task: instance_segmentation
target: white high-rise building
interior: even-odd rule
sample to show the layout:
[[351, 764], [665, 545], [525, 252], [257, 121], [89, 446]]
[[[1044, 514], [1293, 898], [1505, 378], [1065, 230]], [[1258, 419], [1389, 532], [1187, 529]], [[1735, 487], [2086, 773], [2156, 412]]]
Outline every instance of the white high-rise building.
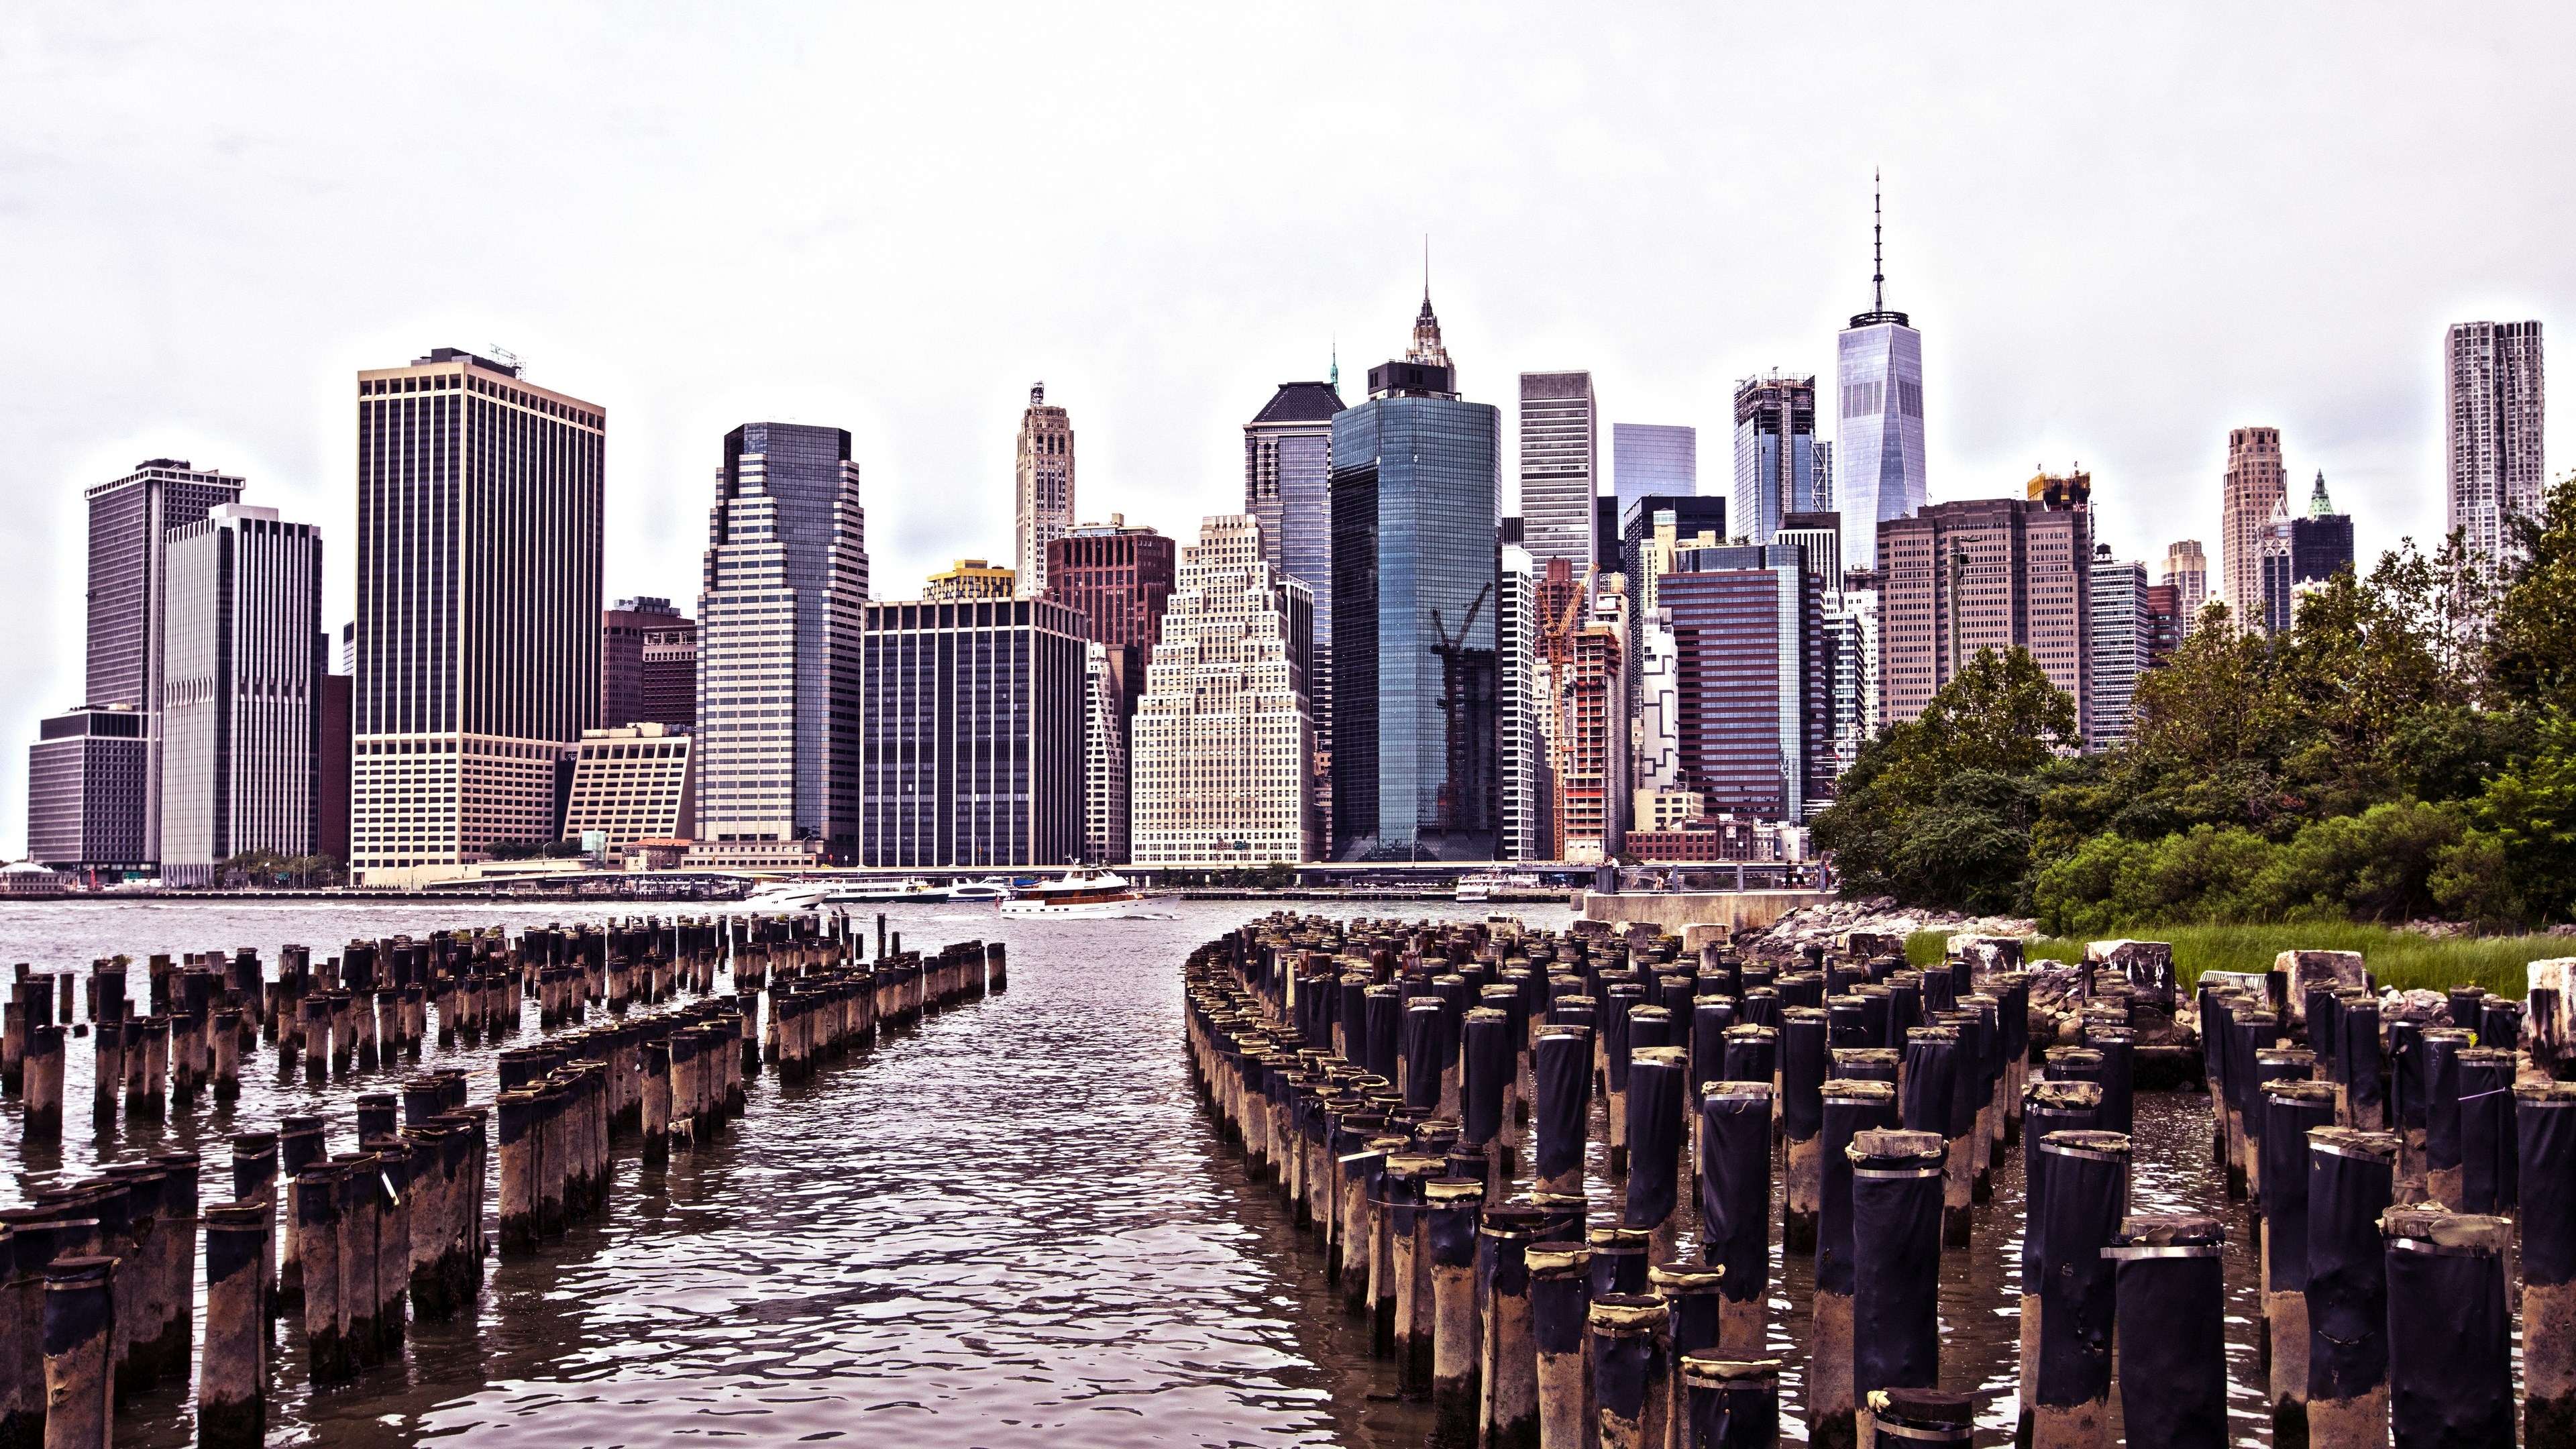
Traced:
[[1130, 856], [1129, 771], [1122, 690], [1109, 646], [1094, 642], [1087, 644], [1083, 724], [1084, 762], [1084, 860], [1098, 865], [1124, 864]]
[[351, 865], [363, 884], [389, 884], [455, 875], [502, 843], [550, 843], [558, 838], [557, 765], [600, 715], [605, 415], [598, 405], [527, 382], [518, 364], [440, 347], [408, 366], [358, 374], [357, 667], [352, 706]]
[[1921, 336], [1905, 313], [1884, 307], [1884, 278], [1874, 200], [1872, 309], [1854, 316], [1838, 339], [1839, 408], [1834, 453], [1835, 505], [1842, 514], [1844, 561], [1846, 567], [1876, 568], [1876, 525], [1911, 515], [1928, 501], [1925, 468]]
[[1131, 730], [1131, 858], [1136, 865], [1252, 866], [1312, 859], [1317, 827], [1306, 772], [1313, 742], [1309, 702], [1297, 689], [1293, 618], [1312, 606], [1304, 584], [1278, 576], [1265, 561], [1258, 523], [1249, 514], [1206, 517], [1196, 544], [1185, 547]]
[[2182, 628], [2187, 632], [2193, 627], [2210, 594], [2207, 560], [2199, 540], [2179, 540], [2168, 545], [2157, 582], [2177, 589], [2177, 608]]
[[1066, 409], [1045, 404], [1043, 383], [1033, 386], [1018, 436], [1015, 469], [1015, 572], [1017, 592], [1024, 597], [1046, 597], [1048, 544], [1064, 535], [1075, 521], [1075, 463], [1074, 436]]
[[1831, 660], [1829, 685], [1831, 698], [1833, 771], [1837, 780], [1854, 765], [1861, 747], [1875, 733], [1879, 711], [1879, 593], [1874, 587], [1851, 587], [1847, 584], [1826, 594], [1822, 613], [1823, 631]]
[[160, 709], [164, 743], [161, 779], [162, 875], [171, 885], [209, 886], [222, 862], [245, 852], [266, 851], [290, 858], [313, 855], [318, 848], [316, 756], [329, 641], [321, 625], [322, 540], [313, 525], [281, 522], [275, 509], [226, 503], [170, 533], [167, 542], [167, 595]]
[[1520, 491], [1523, 543], [1540, 570], [1550, 558], [1568, 558], [1578, 574], [1595, 562], [1599, 471], [1597, 403], [1588, 371], [1521, 373], [1519, 423]]
[[1540, 718], [1544, 708], [1536, 673], [1538, 662], [1535, 564], [1529, 552], [1520, 545], [1504, 545], [1500, 551], [1499, 610], [1497, 616], [1497, 720], [1501, 822], [1500, 857], [1509, 860], [1539, 860], [1546, 832], [1543, 822], [1550, 808], [1545, 788], [1546, 764]]
[[2544, 378], [2541, 322], [2477, 322], [2452, 325], [2446, 335], [2446, 529], [2464, 531], [2467, 549], [2482, 560], [2499, 561], [2517, 554], [2509, 519], [2537, 514], [2548, 483], [2544, 459]]
[[2148, 666], [2150, 635], [2147, 607], [2148, 569], [2143, 561], [2116, 561], [2107, 544], [2096, 546], [2089, 582], [2091, 601], [2090, 629], [2092, 706], [2090, 711], [2088, 749], [2100, 750], [2129, 739], [2132, 726], [2132, 701], [2136, 683]]
[[1684, 789], [1680, 757], [1679, 649], [1669, 608], [1641, 608], [1634, 631], [1640, 655], [1632, 730], [1631, 759], [1632, 791], [1640, 796]]

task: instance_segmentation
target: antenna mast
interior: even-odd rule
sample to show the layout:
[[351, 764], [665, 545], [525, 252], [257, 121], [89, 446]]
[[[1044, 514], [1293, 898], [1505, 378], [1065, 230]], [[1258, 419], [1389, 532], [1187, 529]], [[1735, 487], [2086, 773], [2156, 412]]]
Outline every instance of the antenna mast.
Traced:
[[1873, 311], [1884, 311], [1883, 290], [1883, 217], [1881, 199], [1881, 174], [1874, 168], [1873, 182]]

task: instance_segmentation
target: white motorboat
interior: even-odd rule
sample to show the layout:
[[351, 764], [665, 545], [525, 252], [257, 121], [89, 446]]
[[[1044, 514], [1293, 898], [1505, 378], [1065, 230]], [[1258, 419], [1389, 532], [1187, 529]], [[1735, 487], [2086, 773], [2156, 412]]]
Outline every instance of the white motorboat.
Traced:
[[959, 883], [951, 887], [948, 893], [948, 900], [953, 903], [990, 903], [1008, 901], [1015, 898], [1016, 890], [1009, 881], [998, 878], [989, 878], [985, 880]]
[[831, 890], [823, 899], [826, 904], [940, 903], [950, 899], [950, 891], [918, 877], [897, 881], [858, 881], [845, 883]]
[[1015, 917], [1051, 917], [1085, 919], [1115, 919], [1133, 914], [1148, 898], [1122, 876], [1101, 868], [1075, 866], [1058, 880], [1037, 883], [999, 905], [1001, 915]]
[[829, 884], [800, 880], [765, 881], [737, 904], [742, 909], [757, 912], [801, 912], [815, 909], [832, 892]]

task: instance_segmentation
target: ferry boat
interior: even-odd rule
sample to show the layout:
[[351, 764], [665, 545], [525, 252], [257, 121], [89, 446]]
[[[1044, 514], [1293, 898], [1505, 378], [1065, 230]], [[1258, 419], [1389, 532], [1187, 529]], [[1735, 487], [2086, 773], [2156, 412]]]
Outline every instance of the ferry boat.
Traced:
[[1001, 915], [1087, 919], [1114, 919], [1132, 914], [1148, 897], [1121, 876], [1101, 868], [1078, 866], [1069, 869], [1060, 880], [1037, 883], [999, 905]]
[[1461, 903], [1482, 903], [1490, 901], [1496, 892], [1537, 889], [1540, 881], [1533, 873], [1507, 874], [1499, 872], [1480, 872], [1459, 877], [1454, 898]]
[[991, 903], [1009, 901], [1015, 897], [1017, 891], [1009, 881], [997, 877], [979, 881], [958, 883], [948, 891], [948, 900], [953, 903]]
[[896, 881], [876, 881], [854, 882], [831, 891], [824, 901], [830, 904], [942, 903], [950, 898], [950, 892], [923, 879], [915, 878]]

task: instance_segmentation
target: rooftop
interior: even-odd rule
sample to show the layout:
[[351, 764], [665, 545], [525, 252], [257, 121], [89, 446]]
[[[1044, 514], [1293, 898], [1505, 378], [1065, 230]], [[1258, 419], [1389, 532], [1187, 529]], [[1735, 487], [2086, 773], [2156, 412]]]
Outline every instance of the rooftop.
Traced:
[[1280, 383], [1273, 396], [1251, 420], [1252, 424], [1325, 421], [1347, 407], [1331, 383], [1313, 381]]

